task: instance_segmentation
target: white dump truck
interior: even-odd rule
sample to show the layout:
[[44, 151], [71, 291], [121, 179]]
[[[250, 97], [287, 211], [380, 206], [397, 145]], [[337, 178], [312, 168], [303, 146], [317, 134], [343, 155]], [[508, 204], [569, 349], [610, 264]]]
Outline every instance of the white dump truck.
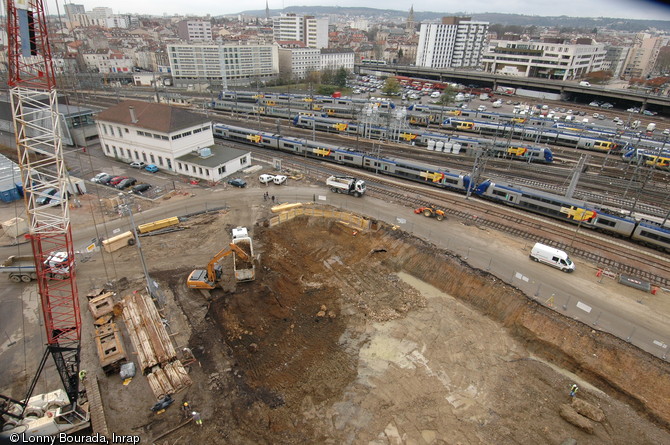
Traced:
[[253, 248], [251, 236], [249, 237], [247, 229], [244, 227], [239, 227], [232, 229], [232, 244], [234, 244], [247, 254], [245, 259], [242, 255], [234, 254], [234, 272], [236, 281], [251, 281], [255, 279], [255, 266], [253, 262]]
[[366, 189], [365, 181], [353, 177], [345, 176], [338, 176], [332, 175], [325, 182], [332, 192], [353, 195], [357, 197], [361, 197], [365, 193]]
[[533, 247], [529, 256], [535, 261], [543, 263], [557, 268], [565, 272], [573, 272], [575, 269], [575, 265], [569, 257], [567, 253], [561, 250], [537, 242]]

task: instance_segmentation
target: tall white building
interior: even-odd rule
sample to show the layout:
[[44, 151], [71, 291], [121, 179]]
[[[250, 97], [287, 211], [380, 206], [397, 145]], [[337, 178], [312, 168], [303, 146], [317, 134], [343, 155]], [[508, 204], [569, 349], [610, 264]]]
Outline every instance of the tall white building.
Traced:
[[498, 40], [491, 41], [482, 59], [485, 71], [512, 76], [568, 80], [580, 79], [589, 72], [603, 70], [609, 65], [606, 61], [607, 51], [604, 44], [598, 44], [589, 39], [578, 40], [574, 43], [561, 39], [546, 39], [542, 41]]
[[177, 30], [178, 36], [183, 40], [190, 42], [208, 42], [213, 40], [211, 22], [202, 20], [183, 20], [178, 23]]
[[[217, 45], [195, 44], [167, 45], [170, 67], [175, 84], [189, 84], [195, 81], [206, 81], [216, 83], [221, 83], [224, 76], [228, 85], [245, 85], [255, 81], [263, 81], [274, 77], [279, 73], [278, 62], [278, 45]], [[221, 64], [224, 59], [226, 64]]]
[[301, 16], [292, 14], [282, 14], [278, 17], [273, 17], [273, 33], [275, 41], [296, 41], [303, 42], [307, 47], [320, 49], [328, 47], [328, 18], [318, 19], [312, 16]]
[[466, 17], [443, 17], [441, 23], [421, 23], [420, 35], [415, 65], [422, 67], [439, 68], [477, 67], [480, 63], [481, 57], [486, 45], [486, 41], [488, 30], [488, 22], [475, 22]]

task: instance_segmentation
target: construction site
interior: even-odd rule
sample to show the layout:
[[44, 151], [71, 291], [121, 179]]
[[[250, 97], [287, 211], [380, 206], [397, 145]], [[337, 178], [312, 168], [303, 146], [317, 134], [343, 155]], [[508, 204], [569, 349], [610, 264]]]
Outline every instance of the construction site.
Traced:
[[[411, 214], [400, 196], [392, 199], [366, 194], [365, 181], [330, 176], [326, 187], [308, 178], [292, 189], [283, 180], [261, 198], [260, 184], [246, 188], [245, 180], [199, 188], [193, 182], [161, 198], [133, 204], [126, 193], [105, 200], [111, 213], [99, 197], [84, 193], [70, 206], [67, 170], [60, 130], [55, 76], [50, 54], [43, 3], [7, 1], [8, 79], [25, 211], [2, 206], [3, 223], [22, 219], [26, 227], [0, 242], [3, 252], [22, 251], [2, 264], [10, 280], [0, 290], [4, 338], [0, 348], [0, 442], [14, 443], [46, 442], [272, 444], [319, 443], [384, 444], [670, 444], [670, 375], [667, 361], [579, 320], [566, 316], [484, 269], [471, 266], [467, 257], [438, 245], [436, 238], [476, 238], [507, 253], [524, 251], [525, 243], [504, 234], [446, 219], [444, 211], [429, 206], [418, 209], [420, 225], [436, 224], [433, 237], [418, 237], [387, 219], [370, 217], [392, 207], [397, 215]], [[663, 293], [644, 297], [611, 281], [596, 285], [587, 266], [572, 275], [584, 292], [597, 293], [644, 321], [666, 322], [670, 307]], [[364, 212], [344, 208], [347, 198], [364, 203]], [[303, 200], [279, 200], [279, 189], [283, 196], [301, 191]], [[133, 212], [140, 213], [143, 224], [135, 224]], [[180, 211], [195, 203], [199, 211]], [[321, 198], [330, 189], [337, 198]]]
[[[138, 374], [125, 384], [116, 372], [106, 375], [99, 366], [94, 342], [82, 342], [82, 366], [98, 378], [107, 434], [136, 435], [145, 443], [203, 442], [222, 443], [566, 443], [570, 439], [589, 444], [670, 443], [668, 429], [667, 364], [612, 336], [556, 313], [482, 270], [474, 269], [460, 258], [388, 224], [324, 206], [300, 205], [286, 212], [272, 213], [270, 205], [240, 207], [191, 217], [184, 223], [189, 229], [142, 239], [145, 259], [166, 300], [157, 309], [167, 328], [169, 341], [188, 378], [171, 396], [173, 403], [157, 413], [150, 409], [162, 396], [142, 366], [128, 334], [127, 316], [115, 316], [125, 344], [127, 360], [137, 362]], [[256, 275], [254, 281], [238, 282], [234, 276], [233, 254], [222, 259], [220, 286], [205, 293], [186, 285], [194, 266], [201, 267], [230, 241], [233, 228], [256, 217], [248, 228], [254, 244]], [[111, 304], [118, 307], [145, 291], [137, 250], [127, 246], [109, 254], [116, 270]], [[98, 260], [80, 266], [80, 282], [97, 283], [90, 278], [101, 273]], [[519, 248], [519, 242], [498, 233], [476, 234], [511, 248]], [[202, 427], [195, 425], [181, 407], [186, 402], [203, 417]], [[93, 316], [83, 310], [84, 338], [93, 338]], [[467, 228], [455, 221], [448, 223], [455, 236]], [[568, 395], [574, 383], [581, 388], [574, 399]]]

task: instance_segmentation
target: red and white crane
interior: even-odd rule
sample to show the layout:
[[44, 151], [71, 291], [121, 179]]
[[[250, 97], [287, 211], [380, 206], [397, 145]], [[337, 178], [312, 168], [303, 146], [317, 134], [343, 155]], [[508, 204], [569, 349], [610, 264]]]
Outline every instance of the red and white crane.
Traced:
[[[25, 400], [29, 399], [48, 357], [52, 357], [71, 403], [77, 403], [79, 388], [81, 322], [75, 274], [74, 254], [61, 132], [61, 118], [57, 108], [56, 82], [47, 29], [47, 20], [43, 0], [7, 0], [7, 17], [9, 85], [19, 163], [29, 224], [29, 235], [35, 260], [38, 287], [46, 332], [47, 347], [36, 376], [31, 385]], [[47, 204], [37, 205], [39, 197], [47, 197]]]

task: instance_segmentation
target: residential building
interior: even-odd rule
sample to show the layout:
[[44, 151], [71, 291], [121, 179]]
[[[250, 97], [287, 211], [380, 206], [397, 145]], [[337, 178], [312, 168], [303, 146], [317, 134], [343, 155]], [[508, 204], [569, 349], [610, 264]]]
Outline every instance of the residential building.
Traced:
[[216, 182], [250, 165], [252, 156], [246, 151], [215, 145], [213, 137], [212, 124], [208, 119], [184, 109], [161, 104], [150, 103], [130, 99], [99, 113], [96, 118], [102, 151], [107, 156], [127, 162], [138, 161], [154, 164], [162, 169], [212, 182]]
[[607, 51], [604, 44], [598, 44], [589, 39], [579, 39], [573, 43], [565, 39], [555, 38], [547, 38], [540, 41], [502, 40], [492, 40], [482, 58], [485, 71], [512, 76], [554, 79], [561, 80], [572, 80], [581, 78], [588, 73], [594, 71], [600, 71], [607, 67], [606, 58]]
[[83, 54], [82, 54], [84, 62], [89, 70], [101, 73], [129, 73], [133, 71], [134, 62], [132, 58], [121, 52], [109, 50], [102, 50]]
[[612, 79], [617, 79], [622, 78], [625, 65], [630, 49], [629, 47], [619, 46], [607, 46], [605, 51], [607, 51], [603, 68], [605, 70], [612, 71]]
[[355, 52], [351, 49], [324, 48], [320, 50], [320, 70], [329, 69], [336, 70], [342, 68], [344, 68], [352, 72], [354, 68], [355, 58]]
[[221, 84], [222, 80], [229, 85], [247, 85], [251, 82], [272, 79], [278, 74], [278, 45], [241, 45], [171, 44], [167, 46], [170, 68], [176, 86], [192, 84], [195, 80]]
[[278, 17], [273, 17], [273, 31], [275, 41], [299, 41], [304, 43], [308, 47], [320, 49], [328, 47], [328, 18], [318, 19], [312, 16], [300, 16], [292, 13], [290, 14], [282, 14]]
[[177, 25], [177, 33], [180, 39], [190, 42], [209, 42], [213, 41], [212, 29], [211, 22], [200, 20], [182, 20]]
[[419, 42], [416, 55], [416, 65], [421, 67], [438, 68], [479, 67], [485, 46], [488, 32], [488, 22], [476, 22], [467, 17], [444, 17], [440, 23], [421, 23]]
[[283, 75], [290, 74], [292, 80], [297, 80], [304, 79], [308, 73], [321, 70], [321, 50], [314, 48], [307, 48], [300, 42], [277, 42], [282, 47], [278, 48], [279, 72]]
[[660, 48], [668, 44], [669, 37], [651, 37], [651, 35], [644, 33], [637, 33], [634, 39], [633, 45], [628, 54], [623, 70], [622, 76], [624, 79], [639, 78], [644, 78], [652, 72], [657, 60]]

